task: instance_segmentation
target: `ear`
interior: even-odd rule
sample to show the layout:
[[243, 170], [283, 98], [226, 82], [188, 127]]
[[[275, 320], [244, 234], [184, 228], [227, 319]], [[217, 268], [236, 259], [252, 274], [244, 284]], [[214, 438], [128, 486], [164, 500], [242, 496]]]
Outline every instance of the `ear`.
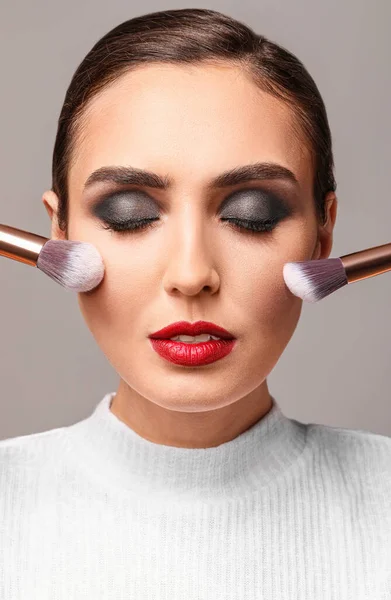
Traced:
[[330, 255], [333, 243], [333, 232], [336, 220], [338, 201], [335, 192], [330, 192], [326, 195], [325, 202], [326, 215], [327, 219], [325, 224], [319, 226], [318, 237], [317, 244], [312, 259], [327, 259]]
[[62, 230], [60, 228], [58, 224], [58, 214], [59, 200], [57, 195], [51, 190], [47, 190], [43, 195], [42, 200], [51, 220], [51, 239], [66, 239], [66, 233]]

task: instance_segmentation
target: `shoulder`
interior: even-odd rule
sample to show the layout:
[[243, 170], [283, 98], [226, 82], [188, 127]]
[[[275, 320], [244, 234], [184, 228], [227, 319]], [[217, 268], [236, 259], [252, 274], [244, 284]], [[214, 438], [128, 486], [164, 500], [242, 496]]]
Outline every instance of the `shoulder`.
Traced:
[[4, 474], [5, 471], [18, 467], [31, 466], [35, 464], [42, 464], [42, 460], [48, 460], [56, 448], [58, 448], [65, 433], [69, 427], [65, 426], [44, 431], [0, 440], [0, 474]]
[[321, 442], [328, 443], [332, 442], [336, 444], [335, 449], [339, 449], [349, 447], [350, 449], [364, 446], [376, 452], [391, 452], [391, 436], [377, 433], [366, 430], [346, 428], [315, 423], [309, 423], [307, 426], [309, 430], [309, 434], [315, 436]]
[[358, 429], [352, 429], [311, 423], [307, 425], [308, 437], [315, 446], [317, 455], [327, 467], [332, 468], [347, 482], [352, 483], [369, 483], [386, 488], [391, 492], [391, 437], [385, 435]]
[[[51, 498], [61, 479], [64, 475], [64, 468], [67, 464], [68, 448], [67, 436], [63, 434], [67, 428], [63, 427], [41, 432], [0, 440], [0, 531], [5, 531], [5, 538], [10, 535], [9, 526], [13, 530], [16, 526], [20, 531], [27, 525], [32, 514], [45, 510], [47, 499]], [[0, 554], [3, 547], [0, 540]]]

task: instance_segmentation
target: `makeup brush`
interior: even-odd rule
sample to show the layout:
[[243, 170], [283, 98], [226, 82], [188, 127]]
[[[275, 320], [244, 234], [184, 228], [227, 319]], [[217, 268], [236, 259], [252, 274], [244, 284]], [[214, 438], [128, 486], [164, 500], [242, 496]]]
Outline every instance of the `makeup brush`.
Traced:
[[96, 248], [91, 244], [86, 242], [66, 240], [54, 240], [12, 227], [0, 224], [0, 255], [36, 267], [69, 291], [84, 292], [94, 289], [102, 280], [104, 273], [104, 267], [102, 259]]
[[288, 263], [284, 264], [283, 273], [285, 283], [293, 294], [308, 302], [316, 302], [331, 294], [345, 285], [381, 274], [391, 270], [391, 243], [389, 243], [346, 255], [341, 257]]

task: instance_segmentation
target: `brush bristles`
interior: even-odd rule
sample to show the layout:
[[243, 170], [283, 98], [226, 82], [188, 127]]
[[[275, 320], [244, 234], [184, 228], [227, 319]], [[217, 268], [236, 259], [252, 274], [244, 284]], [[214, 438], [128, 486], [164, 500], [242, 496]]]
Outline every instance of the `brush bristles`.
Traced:
[[102, 280], [104, 273], [104, 267], [102, 259], [98, 251], [92, 244], [85, 242], [66, 240], [48, 240], [41, 249], [37, 262], [37, 267], [51, 278], [64, 287], [69, 290], [77, 292], [85, 292], [94, 289]]
[[283, 274], [286, 284], [292, 293], [297, 296], [308, 302], [316, 302], [324, 298], [349, 283], [348, 282], [344, 266], [340, 258], [325, 259], [287, 263], [284, 265]]

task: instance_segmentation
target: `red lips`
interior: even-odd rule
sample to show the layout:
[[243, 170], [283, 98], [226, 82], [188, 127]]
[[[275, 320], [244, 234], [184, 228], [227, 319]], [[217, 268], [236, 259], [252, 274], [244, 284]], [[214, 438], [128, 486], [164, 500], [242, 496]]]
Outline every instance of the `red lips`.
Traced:
[[156, 332], [149, 335], [148, 337], [155, 339], [168, 339], [180, 335], [187, 335], [194, 336], [206, 333], [228, 340], [234, 339], [233, 335], [225, 329], [213, 323], [204, 321], [198, 321], [192, 324], [185, 321], [182, 321], [173, 323]]

